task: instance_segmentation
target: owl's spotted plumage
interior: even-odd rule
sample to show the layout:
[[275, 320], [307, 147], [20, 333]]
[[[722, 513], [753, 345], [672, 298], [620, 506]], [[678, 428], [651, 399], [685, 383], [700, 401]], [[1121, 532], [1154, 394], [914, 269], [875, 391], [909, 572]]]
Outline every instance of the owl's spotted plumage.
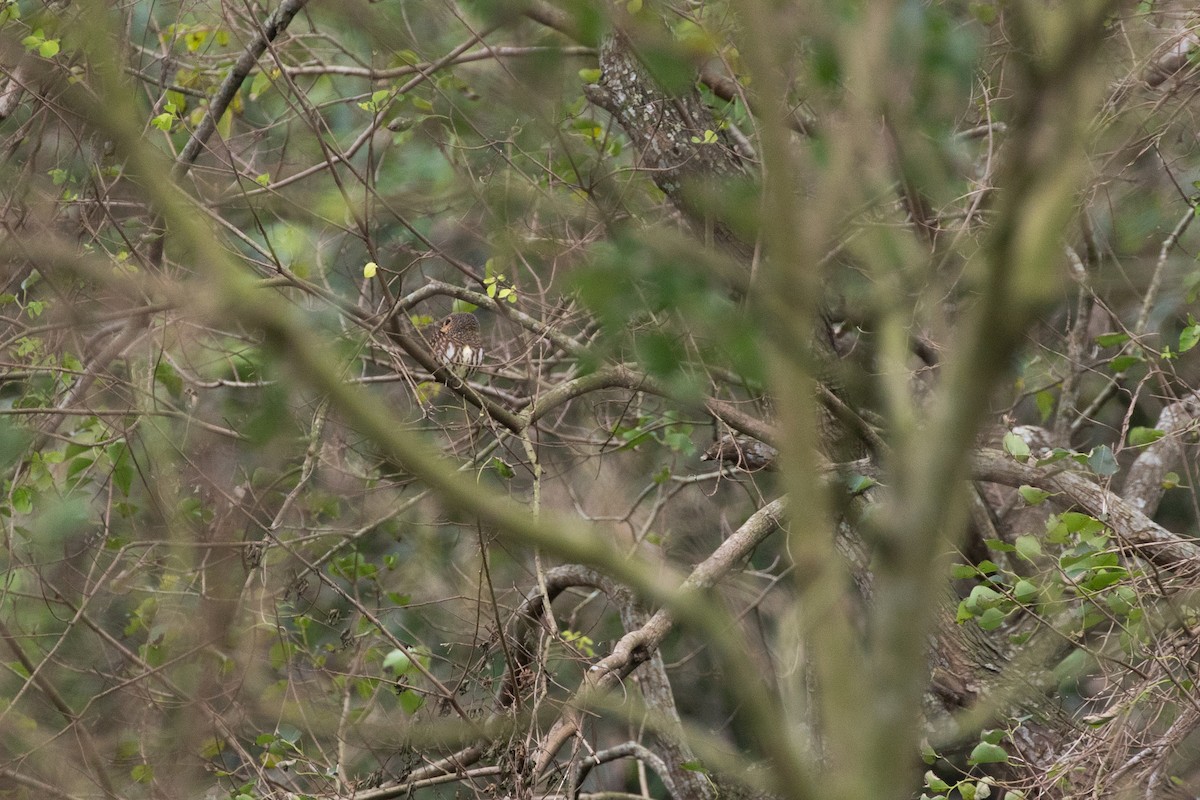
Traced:
[[718, 462], [747, 471], [772, 470], [779, 452], [769, 445], [749, 437], [724, 434], [713, 443], [701, 456], [701, 460]]
[[479, 323], [474, 315], [466, 312], [455, 312], [444, 318], [438, 325], [433, 338], [433, 354], [438, 362], [449, 369], [460, 378], [464, 378], [483, 362], [484, 352]]

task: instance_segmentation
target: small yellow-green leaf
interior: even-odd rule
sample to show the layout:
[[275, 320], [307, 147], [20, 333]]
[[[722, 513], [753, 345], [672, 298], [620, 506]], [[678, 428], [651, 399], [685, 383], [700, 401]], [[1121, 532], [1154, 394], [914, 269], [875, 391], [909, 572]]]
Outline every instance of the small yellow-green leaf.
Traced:
[[1113, 358], [1109, 365], [1110, 371], [1115, 374], [1123, 372], [1138, 364], [1143, 362], [1144, 358], [1138, 354], [1131, 354], [1129, 355], [1123, 355]]
[[993, 745], [981, 740], [971, 752], [971, 757], [966, 760], [972, 764], [1003, 764], [1008, 762], [1008, 753], [1004, 752], [1004, 748], [999, 745]]
[[31, 51], [36, 48], [40, 47], [45, 40], [43, 29], [39, 28], [29, 35], [23, 38], [21, 42], [27, 51]]
[[1035, 506], [1045, 501], [1052, 493], [1027, 485], [1022, 485], [1018, 490], [1020, 495], [1028, 505]]
[[1035, 397], [1035, 401], [1039, 412], [1041, 422], [1045, 422], [1049, 417], [1053, 409], [1055, 401], [1055, 397], [1052, 392], [1043, 390], [1037, 393]]
[[600, 69], [585, 69], [579, 69], [578, 75], [584, 83], [597, 83], [601, 80], [602, 73]]
[[969, 764], [1007, 763], [1009, 757], [1005, 750], [998, 745], [992, 744], [985, 742], [981, 742], [972, 751], [969, 758]]
[[1010, 432], [1003, 437], [1003, 446], [1005, 450], [1017, 460], [1023, 462], [1027, 460], [1030, 456], [1030, 449], [1027, 443], [1022, 437], [1015, 433]]
[[1195, 347], [1197, 343], [1200, 343], [1200, 324], [1191, 324], [1182, 330], [1180, 336], [1178, 349], [1180, 353], [1185, 352]]
[[952, 787], [940, 778], [932, 770], [925, 772], [925, 782], [927, 787], [932, 791], [940, 793], [946, 792]]
[[363, 269], [364, 278], [369, 279], [375, 277], [379, 266], [373, 261], [366, 264]]
[[1095, 337], [1095, 341], [1098, 346], [1103, 348], [1115, 346], [1127, 342], [1130, 338], [1128, 334], [1119, 332], [1100, 334]]
[[1136, 426], [1130, 429], [1128, 436], [1128, 441], [1131, 446], [1144, 446], [1152, 444], [1162, 438], [1165, 434], [1162, 430], [1138, 426]]
[[217, 128], [218, 133], [225, 139], [229, 139], [232, 128], [232, 113], [228, 108], [218, 121]]

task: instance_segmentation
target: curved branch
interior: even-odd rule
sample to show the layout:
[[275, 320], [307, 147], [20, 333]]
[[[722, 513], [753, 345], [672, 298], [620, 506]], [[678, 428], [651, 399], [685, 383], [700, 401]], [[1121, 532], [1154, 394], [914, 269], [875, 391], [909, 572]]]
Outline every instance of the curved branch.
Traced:
[[649, 765], [662, 780], [670, 796], [678, 800], [682, 798], [672, 780], [666, 765], [657, 755], [642, 745], [631, 741], [598, 752], [582, 761], [579, 772], [567, 796], [574, 797], [580, 785], [592, 768], [598, 765], [622, 758], [632, 757]]
[[552, 568], [545, 573], [545, 597], [538, 585], [532, 588], [515, 614], [510, 633], [511, 643], [510, 650], [514, 663], [509, 664], [501, 683], [497, 704], [500, 708], [508, 708], [515, 704], [529, 668], [533, 661], [535, 649], [529, 637], [543, 617], [546, 602], [552, 603], [564, 590], [578, 586], [586, 586], [601, 590], [611, 598], [617, 587], [611, 579], [596, 570], [577, 564], [569, 564]]
[[[631, 672], [650, 658], [674, 625], [674, 620], [668, 610], [659, 610], [642, 627], [628, 632], [614, 645], [612, 653], [592, 666], [582, 684], [568, 705], [567, 710], [544, 739], [536, 756], [534, 775], [542, 775], [547, 771], [556, 753], [577, 731], [581, 720], [579, 710], [587, 706], [590, 698], [614, 689]], [[771, 533], [779, 527], [786, 505], [786, 498], [781, 497], [761, 508], [689, 575], [680, 588], [680, 592], [705, 590], [712, 587], [738, 564]]]
[[1145, 448], [1128, 470], [1121, 492], [1123, 498], [1140, 511], [1148, 515], [1155, 514], [1164, 492], [1163, 482], [1168, 471], [1175, 469], [1183, 462], [1184, 455], [1181, 437], [1190, 428], [1194, 428], [1200, 416], [1200, 392], [1193, 392], [1162, 409], [1154, 428], [1164, 433], [1162, 438]]
[[1093, 482], [1079, 472], [1063, 468], [1061, 462], [1049, 468], [1018, 463], [1010, 456], [995, 449], [982, 449], [974, 455], [973, 467], [975, 479], [1012, 486], [1027, 484], [1062, 496], [1109, 526], [1124, 543], [1134, 548], [1140, 556], [1161, 567], [1175, 570], [1200, 564], [1200, 547], [1157, 524], [1131, 503]]

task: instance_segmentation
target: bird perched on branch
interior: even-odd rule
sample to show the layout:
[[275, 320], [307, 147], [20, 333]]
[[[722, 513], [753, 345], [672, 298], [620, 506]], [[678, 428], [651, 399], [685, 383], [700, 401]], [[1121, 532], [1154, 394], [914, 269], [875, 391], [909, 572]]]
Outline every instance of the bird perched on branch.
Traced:
[[484, 352], [479, 323], [474, 314], [463, 312], [456, 312], [450, 314], [439, 323], [432, 341], [432, 347], [434, 358], [460, 379], [464, 379], [483, 362]]
[[745, 436], [724, 433], [699, 458], [705, 461], [715, 461], [750, 472], [774, 469], [777, 450], [761, 441]]

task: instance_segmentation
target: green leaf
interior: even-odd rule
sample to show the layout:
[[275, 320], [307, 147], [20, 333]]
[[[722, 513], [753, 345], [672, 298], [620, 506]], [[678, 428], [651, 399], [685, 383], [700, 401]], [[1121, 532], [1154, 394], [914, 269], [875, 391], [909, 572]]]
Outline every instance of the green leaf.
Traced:
[[1103, 348], [1115, 346], [1123, 344], [1131, 339], [1128, 334], [1120, 332], [1113, 332], [1099, 335], [1095, 337], [1095, 341], [1098, 346]]
[[940, 778], [932, 770], [925, 772], [925, 783], [926, 787], [935, 792], [942, 793], [948, 792], [952, 787]]
[[1039, 505], [1053, 494], [1047, 491], [1028, 485], [1022, 485], [1018, 490], [1019, 494], [1026, 503], [1031, 506]]
[[849, 477], [847, 487], [851, 495], [856, 496], [878, 484], [878, 481], [868, 476], [856, 474]]
[[1035, 402], [1039, 412], [1041, 423], [1046, 422], [1053, 410], [1055, 402], [1055, 397], [1053, 393], [1046, 390], [1038, 392], [1035, 396]]
[[12, 490], [12, 503], [14, 512], [21, 514], [28, 514], [32, 512], [33, 504], [33, 491], [28, 487], [22, 486]]
[[1072, 457], [1074, 454], [1070, 451], [1063, 448], [1054, 448], [1049, 454], [1044, 457], [1037, 460], [1036, 465], [1040, 467], [1052, 464], [1065, 458]]
[[39, 28], [29, 35], [22, 39], [21, 44], [27, 51], [31, 51], [36, 48], [40, 47], [45, 40], [43, 29]]
[[1004, 599], [1001, 594], [987, 586], [981, 585], [976, 585], [972, 590], [970, 594], [965, 601], [968, 610], [974, 614], [993, 607]]
[[1122, 355], [1113, 358], [1109, 365], [1110, 371], [1114, 373], [1121, 373], [1138, 364], [1143, 362], [1144, 358], [1140, 355]]
[[1114, 585], [1122, 581], [1128, 576], [1126, 569], [1117, 567], [1116, 569], [1102, 569], [1097, 571], [1089, 578], [1081, 583], [1082, 588], [1092, 591], [1099, 591]]
[[1015, 433], [1009, 432], [1003, 437], [1003, 446], [1005, 450], [1017, 460], [1021, 462], [1027, 461], [1031, 454], [1030, 449], [1027, 443], [1022, 437]]
[[1089, 468], [1096, 474], [1102, 477], [1107, 477], [1116, 474], [1119, 470], [1119, 466], [1116, 461], [1113, 451], [1106, 444], [1095, 448], [1088, 457], [1087, 462]]
[[1030, 535], [1022, 535], [1017, 537], [1015, 544], [1017, 554], [1023, 559], [1032, 561], [1036, 557], [1041, 555], [1042, 551], [1039, 540], [1035, 537]]
[[979, 616], [977, 623], [982, 631], [991, 631], [997, 629], [1003, 624], [1005, 617], [1005, 613], [998, 608], [988, 608], [983, 614]]
[[261, 70], [256, 72], [254, 77], [250, 84], [248, 96], [251, 101], [258, 99], [266, 89], [272, 85], [271, 77], [267, 70]]
[[1007, 763], [1009, 757], [1006, 751], [998, 745], [985, 742], [980, 742], [972, 751], [969, 757], [969, 763], [973, 765], [996, 763]]
[[1022, 604], [1028, 604], [1035, 601], [1038, 596], [1039, 591], [1035, 584], [1025, 579], [1021, 579], [1013, 586], [1013, 594], [1015, 599]]
[[1200, 343], [1200, 324], [1193, 323], [1189, 325], [1181, 331], [1179, 339], [1178, 350], [1181, 354], [1195, 347], [1197, 343]]
[[410, 715], [415, 714], [424, 704], [424, 697], [410, 690], [404, 690], [398, 695], [398, 699], [403, 710]]
[[405, 652], [399, 649], [394, 649], [384, 657], [382, 664], [383, 668], [392, 670], [397, 675], [402, 675], [408, 673], [414, 669], [411, 659]]
[[1128, 443], [1134, 447], [1149, 445], [1159, 440], [1165, 435], [1164, 431], [1157, 429], [1137, 426], [1130, 429], [1128, 437]]
[[1127, 585], [1117, 586], [1112, 592], [1105, 594], [1105, 601], [1113, 613], [1120, 616], [1126, 616], [1137, 606], [1137, 595], [1135, 590], [1131, 587]]
[[578, 72], [579, 77], [584, 83], [593, 84], [599, 83], [602, 76], [602, 71], [599, 69], [580, 69]]
[[157, 362], [155, 366], [155, 380], [165, 388], [171, 396], [176, 398], [180, 397], [183, 391], [183, 382], [181, 377], [172, 364], [164, 359]]
[[959, 602], [956, 615], [956, 623], [961, 624], [975, 617], [975, 615], [968, 606], [966, 600]]
[[1093, 516], [1079, 512], [1065, 512], [1058, 518], [1065, 524], [1068, 531], [1083, 536], [1091, 536], [1104, 530], [1105, 525]]

